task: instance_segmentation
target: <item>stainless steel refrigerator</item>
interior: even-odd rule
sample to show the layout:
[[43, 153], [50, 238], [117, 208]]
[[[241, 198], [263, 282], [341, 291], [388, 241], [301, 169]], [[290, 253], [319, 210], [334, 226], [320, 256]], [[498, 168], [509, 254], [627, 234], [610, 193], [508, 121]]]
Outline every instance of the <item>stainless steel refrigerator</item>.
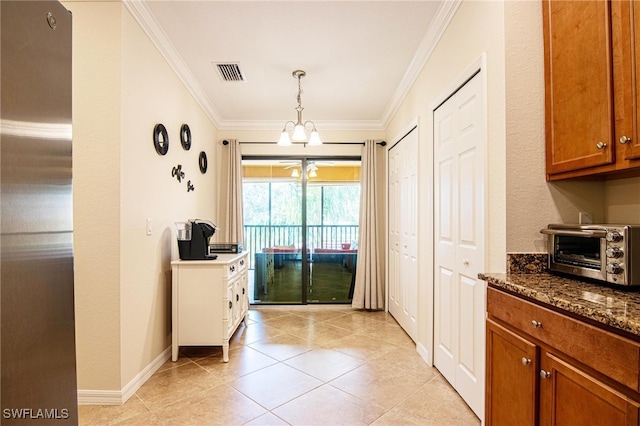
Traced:
[[72, 62], [71, 13], [56, 1], [23, 1], [1, 0], [0, 5], [0, 99], [0, 218], [1, 224], [0, 247], [0, 325], [1, 403], [0, 424], [77, 424], [77, 389], [75, 351], [73, 250], [71, 110], [72, 102]]

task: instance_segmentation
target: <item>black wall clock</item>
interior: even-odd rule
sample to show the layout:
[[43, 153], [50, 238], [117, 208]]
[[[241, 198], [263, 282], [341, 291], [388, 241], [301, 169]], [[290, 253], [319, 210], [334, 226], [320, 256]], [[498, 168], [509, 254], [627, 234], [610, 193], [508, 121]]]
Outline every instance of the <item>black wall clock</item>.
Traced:
[[202, 174], [204, 174], [206, 173], [208, 164], [207, 163], [207, 157], [205, 152], [203, 151], [201, 151], [199, 157], [199, 167]]
[[189, 150], [191, 146], [191, 133], [188, 124], [183, 124], [181, 127], [180, 131], [180, 135], [182, 147], [186, 150]]
[[168, 133], [164, 125], [160, 123], [155, 125], [153, 133], [153, 141], [156, 152], [160, 155], [164, 155], [167, 153], [169, 146], [169, 138]]

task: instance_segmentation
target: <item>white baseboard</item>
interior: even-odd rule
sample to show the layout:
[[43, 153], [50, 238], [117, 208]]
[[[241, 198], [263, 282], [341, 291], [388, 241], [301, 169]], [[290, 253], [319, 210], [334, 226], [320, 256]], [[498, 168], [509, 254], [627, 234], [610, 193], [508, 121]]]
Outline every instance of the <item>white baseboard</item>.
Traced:
[[78, 390], [78, 405], [122, 405], [163, 365], [171, 356], [171, 347], [169, 346], [137, 375], [120, 391], [100, 390]]
[[428, 349], [423, 345], [419, 343], [416, 345], [416, 349], [418, 353], [421, 357], [427, 364], [428, 365], [432, 367], [433, 366], [433, 362], [430, 356]]

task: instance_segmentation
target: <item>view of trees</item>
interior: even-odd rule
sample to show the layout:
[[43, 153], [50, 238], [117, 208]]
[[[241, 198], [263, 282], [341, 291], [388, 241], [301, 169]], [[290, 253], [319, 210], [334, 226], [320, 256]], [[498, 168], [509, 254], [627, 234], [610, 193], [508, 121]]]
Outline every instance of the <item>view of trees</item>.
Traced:
[[[244, 214], [245, 225], [292, 225], [301, 223], [302, 207], [302, 189], [299, 183], [291, 181], [283, 182], [245, 182], [243, 186]], [[349, 183], [347, 184], [317, 184], [309, 185], [307, 189], [307, 225], [357, 225], [359, 221], [360, 183]]]

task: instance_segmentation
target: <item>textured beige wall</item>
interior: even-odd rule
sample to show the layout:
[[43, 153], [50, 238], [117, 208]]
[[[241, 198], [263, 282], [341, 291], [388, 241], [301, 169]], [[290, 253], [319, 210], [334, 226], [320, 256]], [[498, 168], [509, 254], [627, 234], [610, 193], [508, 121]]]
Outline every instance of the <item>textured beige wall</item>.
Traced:
[[625, 179], [609, 181], [605, 183], [605, 214], [606, 222], [611, 223], [617, 223], [640, 224], [640, 178]]
[[408, 126], [417, 119], [419, 124], [419, 163], [422, 167], [419, 176], [420, 197], [419, 212], [420, 239], [419, 248], [420, 263], [419, 270], [419, 315], [418, 344], [429, 350], [432, 345], [433, 292], [432, 209], [433, 120], [432, 111], [434, 102], [441, 100], [445, 90], [458, 80], [470, 66], [486, 53], [487, 110], [488, 164], [487, 210], [486, 217], [487, 262], [489, 270], [502, 270], [505, 262], [505, 162], [504, 64], [503, 2], [487, 2], [465, 1], [460, 6], [432, 55], [424, 66], [416, 82], [402, 103], [387, 130], [388, 137], [395, 138], [402, 135]]
[[[218, 195], [215, 141], [215, 128], [121, 2], [69, 1], [64, 4], [74, 15], [74, 202], [77, 364], [79, 391], [120, 391], [170, 345], [170, 260], [177, 257], [173, 222], [194, 218], [215, 219]], [[162, 122], [169, 131], [170, 149], [164, 157], [156, 153], [152, 143], [152, 129], [157, 122]], [[180, 145], [179, 130], [183, 122], [190, 125], [193, 141], [191, 150], [185, 152]], [[179, 183], [171, 174], [171, 169], [181, 163], [187, 179], [191, 179], [196, 189], [187, 194], [185, 181]], [[204, 175], [198, 170], [198, 155], [202, 149], [209, 155], [209, 171]], [[146, 218], [152, 219], [152, 235], [146, 236]]]
[[545, 176], [545, 150], [544, 67], [541, 1], [506, 1], [505, 5], [506, 99], [506, 121], [507, 137], [506, 148], [507, 218], [506, 222], [507, 252], [546, 252], [546, 241], [539, 231], [550, 223], [578, 222], [578, 211], [591, 212], [595, 221], [604, 221], [604, 184], [600, 182], [575, 181], [569, 182], [547, 183]]
[[[123, 5], [121, 25], [121, 86], [122, 100], [120, 212], [121, 220], [120, 235], [121, 243], [120, 276], [122, 387], [128, 383], [171, 344], [171, 259], [178, 258], [174, 222], [197, 218], [217, 221], [218, 191], [219, 182], [216, 178], [216, 129], [182, 83], [125, 7]], [[152, 141], [152, 131], [156, 123], [163, 123], [168, 131], [170, 144], [166, 156], [156, 154]], [[192, 136], [192, 148], [186, 152], [181, 146], [179, 132], [183, 123], [188, 123]], [[200, 173], [198, 160], [200, 151], [207, 152], [209, 168], [206, 174]], [[185, 177], [180, 183], [171, 174], [172, 168], [181, 164]], [[146, 221], [152, 219], [152, 235], [146, 235]], [[188, 192], [186, 184], [190, 179], [196, 190]]]
[[73, 12], [73, 164], [75, 307], [78, 389], [120, 390], [120, 222], [120, 184], [121, 178], [120, 151], [121, 103], [120, 80], [120, 3], [103, 3], [65, 2], [65, 6]]

